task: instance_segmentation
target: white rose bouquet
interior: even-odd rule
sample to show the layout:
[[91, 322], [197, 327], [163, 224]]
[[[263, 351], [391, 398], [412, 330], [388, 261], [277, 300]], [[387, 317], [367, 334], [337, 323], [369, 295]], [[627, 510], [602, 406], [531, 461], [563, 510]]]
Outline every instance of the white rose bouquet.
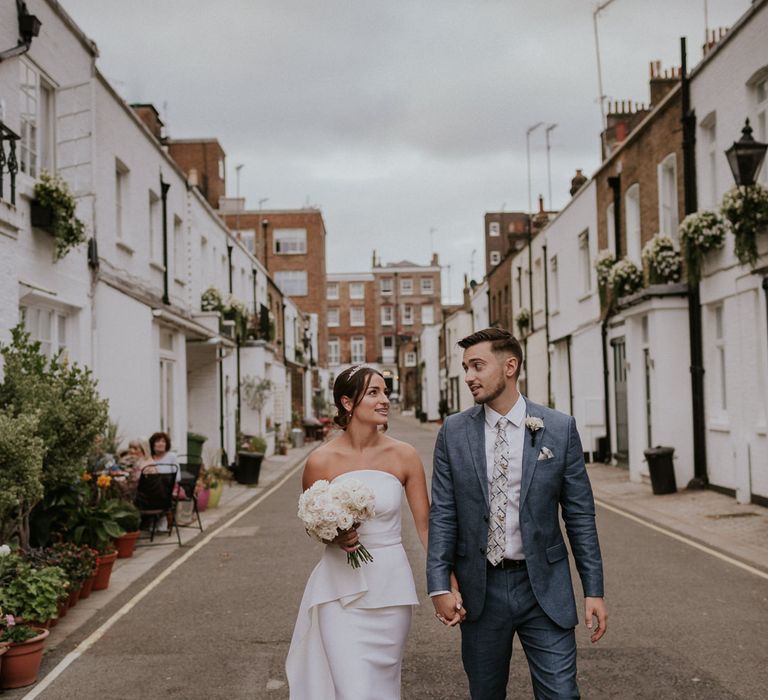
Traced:
[[[340, 532], [348, 530], [354, 526], [372, 518], [375, 514], [375, 497], [373, 491], [357, 479], [348, 479], [336, 484], [323, 480], [318, 480], [300, 496], [298, 504], [298, 517], [303, 522], [308, 534], [315, 539], [322, 542], [328, 542], [334, 539]], [[355, 551], [347, 553], [347, 561], [354, 568], [359, 568], [363, 562], [373, 562], [373, 557], [361, 542]]]

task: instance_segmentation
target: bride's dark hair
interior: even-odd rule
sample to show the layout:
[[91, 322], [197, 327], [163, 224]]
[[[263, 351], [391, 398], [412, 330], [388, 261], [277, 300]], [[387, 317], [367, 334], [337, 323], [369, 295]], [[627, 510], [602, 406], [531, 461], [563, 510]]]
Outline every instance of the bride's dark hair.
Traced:
[[[361, 401], [367, 390], [373, 375], [383, 376], [379, 371], [371, 367], [355, 365], [341, 372], [334, 381], [333, 392], [334, 402], [338, 413], [333, 419], [336, 424], [346, 431], [355, 408]], [[341, 397], [346, 397], [352, 400], [352, 406], [349, 411], [342, 405]]]

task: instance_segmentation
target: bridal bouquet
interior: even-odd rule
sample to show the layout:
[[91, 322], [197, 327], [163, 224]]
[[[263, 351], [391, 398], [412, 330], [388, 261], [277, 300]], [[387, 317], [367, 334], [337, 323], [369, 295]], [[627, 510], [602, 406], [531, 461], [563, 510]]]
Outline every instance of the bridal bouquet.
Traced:
[[[317, 540], [327, 542], [334, 539], [340, 532], [345, 531], [373, 517], [375, 513], [375, 497], [373, 491], [357, 479], [347, 479], [336, 485], [325, 480], [318, 480], [300, 496], [298, 506], [298, 517], [303, 522], [308, 534]], [[363, 562], [373, 562], [373, 557], [362, 544], [358, 543], [356, 550], [347, 554], [347, 561], [354, 568], [359, 568]]]

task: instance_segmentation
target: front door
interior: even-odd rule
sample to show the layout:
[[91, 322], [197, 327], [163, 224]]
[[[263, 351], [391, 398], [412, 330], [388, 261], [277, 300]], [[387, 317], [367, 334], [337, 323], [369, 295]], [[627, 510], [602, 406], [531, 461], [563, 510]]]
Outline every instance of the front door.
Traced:
[[625, 338], [621, 337], [612, 341], [613, 351], [613, 358], [616, 416], [616, 457], [620, 464], [626, 465], [628, 457], [628, 416], [626, 370], [626, 351]]

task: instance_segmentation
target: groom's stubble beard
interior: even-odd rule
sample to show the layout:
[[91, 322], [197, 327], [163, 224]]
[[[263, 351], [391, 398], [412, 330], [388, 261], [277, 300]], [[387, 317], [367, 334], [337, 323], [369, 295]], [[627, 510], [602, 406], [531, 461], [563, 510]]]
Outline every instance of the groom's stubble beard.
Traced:
[[480, 405], [491, 402], [498, 398], [505, 391], [507, 386], [506, 381], [502, 375], [499, 381], [487, 394], [474, 397], [475, 403]]

